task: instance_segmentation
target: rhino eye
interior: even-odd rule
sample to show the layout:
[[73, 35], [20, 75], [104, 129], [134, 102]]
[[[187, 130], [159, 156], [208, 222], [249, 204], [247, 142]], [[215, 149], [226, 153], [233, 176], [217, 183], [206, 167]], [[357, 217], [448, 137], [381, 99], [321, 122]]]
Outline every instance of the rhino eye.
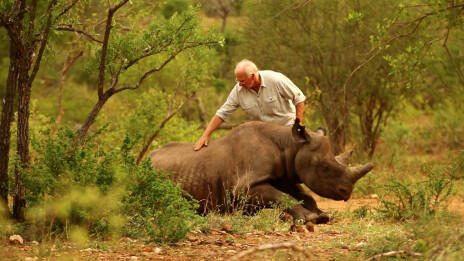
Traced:
[[328, 172], [329, 170], [329, 165], [325, 163], [322, 163], [321, 166], [322, 171], [324, 172]]

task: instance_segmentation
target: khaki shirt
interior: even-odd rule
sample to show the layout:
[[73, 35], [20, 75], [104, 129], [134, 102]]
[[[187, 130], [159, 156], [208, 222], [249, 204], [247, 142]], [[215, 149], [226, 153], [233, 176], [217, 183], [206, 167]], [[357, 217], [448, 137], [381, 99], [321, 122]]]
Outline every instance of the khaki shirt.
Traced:
[[296, 112], [295, 105], [305, 100], [305, 96], [302, 92], [291, 80], [281, 73], [268, 70], [258, 72], [261, 77], [261, 86], [257, 94], [254, 90], [242, 87], [237, 83], [230, 93], [227, 100], [215, 114], [225, 121], [229, 118], [229, 117], [239, 106], [249, 114], [253, 120], [257, 120], [276, 123], [284, 125], [292, 125], [296, 117]]

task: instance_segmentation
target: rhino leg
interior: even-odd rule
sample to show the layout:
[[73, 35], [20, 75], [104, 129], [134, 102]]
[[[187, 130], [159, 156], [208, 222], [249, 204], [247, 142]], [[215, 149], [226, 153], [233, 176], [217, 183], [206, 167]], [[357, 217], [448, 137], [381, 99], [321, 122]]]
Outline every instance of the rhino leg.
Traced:
[[290, 193], [293, 197], [300, 201], [303, 200], [303, 204], [304, 208], [305, 208], [311, 212], [316, 213], [317, 213], [317, 217], [311, 221], [316, 224], [327, 223], [330, 219], [328, 215], [324, 212], [319, 209], [316, 202], [312, 196], [304, 190], [304, 189], [300, 184], [296, 184], [294, 189], [290, 191], [296, 192], [294, 193]]
[[[317, 224], [322, 223], [326, 223], [329, 219], [327, 215], [318, 209], [316, 204], [314, 200], [310, 195], [306, 195], [308, 198], [296, 198], [292, 195], [288, 195], [291, 200], [304, 200], [304, 205], [299, 204], [292, 208], [285, 211], [291, 215], [295, 221], [298, 220], [302, 220], [305, 222], [309, 221]], [[252, 205], [257, 206], [271, 207], [273, 203], [281, 201], [283, 196], [285, 193], [281, 191], [273, 186], [269, 184], [261, 184], [251, 188], [250, 191], [251, 201]]]
[[295, 198], [298, 200], [303, 200], [303, 207], [311, 212], [311, 215], [315, 214], [315, 217], [310, 220], [312, 223], [319, 224], [327, 223], [330, 219], [328, 215], [324, 212], [321, 211], [317, 206], [316, 202], [312, 196], [306, 193], [299, 193]]

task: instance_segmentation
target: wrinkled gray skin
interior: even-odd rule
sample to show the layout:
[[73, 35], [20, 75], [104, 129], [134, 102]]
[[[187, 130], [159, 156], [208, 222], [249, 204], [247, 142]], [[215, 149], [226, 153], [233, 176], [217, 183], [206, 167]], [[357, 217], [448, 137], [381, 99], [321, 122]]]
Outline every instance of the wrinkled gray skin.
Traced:
[[312, 196], [305, 192], [301, 185], [304, 184], [318, 195], [336, 200], [349, 200], [355, 182], [373, 168], [373, 164], [369, 163], [358, 167], [347, 167], [347, 157], [351, 152], [335, 157], [331, 150], [328, 138], [321, 132], [308, 131], [297, 123], [293, 126], [284, 126], [263, 122], [249, 122], [236, 127], [225, 136], [210, 142], [208, 146], [198, 151], [192, 149], [193, 145], [189, 143], [172, 143], [150, 153], [154, 168], [174, 173], [172, 179], [177, 182], [181, 182], [182, 188], [200, 202], [201, 211], [223, 209], [226, 204], [225, 199], [227, 195], [235, 196], [241, 193], [246, 193], [250, 198], [249, 206], [270, 207], [272, 202], [279, 202], [285, 193], [291, 198], [304, 203], [286, 210], [296, 220], [310, 221], [314, 223], [325, 223], [329, 221], [329, 216], [320, 210]]

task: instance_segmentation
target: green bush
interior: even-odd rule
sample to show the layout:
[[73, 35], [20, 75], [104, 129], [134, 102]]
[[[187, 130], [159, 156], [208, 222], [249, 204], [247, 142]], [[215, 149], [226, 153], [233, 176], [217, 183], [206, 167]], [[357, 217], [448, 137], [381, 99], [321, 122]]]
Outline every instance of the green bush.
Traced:
[[183, 239], [192, 227], [196, 225], [200, 218], [194, 211], [197, 207], [197, 203], [192, 199], [178, 186], [171, 182], [166, 174], [159, 172], [154, 172], [148, 159], [136, 170], [132, 172], [128, 184], [126, 194], [123, 199], [124, 213], [128, 220], [124, 228], [124, 233], [130, 236], [145, 235], [149, 235], [152, 241], [159, 242], [175, 242]]
[[443, 214], [435, 217], [425, 217], [408, 225], [408, 229], [413, 237], [415, 243], [411, 247], [414, 251], [423, 253], [428, 260], [462, 260], [462, 256], [464, 255], [464, 232], [462, 228], [462, 216], [454, 216], [447, 214]]
[[392, 181], [383, 187], [383, 191], [380, 194], [380, 206], [376, 209], [383, 217], [390, 218], [397, 220], [402, 220], [415, 219], [426, 216], [433, 216], [439, 211], [442, 204], [449, 196], [453, 190], [454, 180], [453, 176], [449, 172], [449, 167], [440, 166], [432, 167], [426, 165], [423, 169], [428, 176], [425, 181], [406, 182], [397, 180]]
[[74, 148], [75, 132], [63, 127], [54, 136], [48, 130], [32, 137], [34, 159], [29, 170], [24, 172], [25, 199], [27, 203], [25, 228], [27, 237], [41, 240], [62, 237], [69, 238], [76, 242], [84, 243], [90, 237], [105, 238], [109, 236], [123, 234], [140, 237], [149, 236], [151, 240], [159, 242], [174, 242], [183, 238], [199, 218], [195, 215], [196, 203], [188, 200], [188, 195], [169, 179], [169, 175], [154, 171], [148, 160], [137, 166], [131, 151], [135, 143], [134, 139], [126, 138], [122, 146], [111, 149], [106, 149], [99, 145], [98, 137], [104, 130], [98, 131], [87, 139], [83, 146]]

